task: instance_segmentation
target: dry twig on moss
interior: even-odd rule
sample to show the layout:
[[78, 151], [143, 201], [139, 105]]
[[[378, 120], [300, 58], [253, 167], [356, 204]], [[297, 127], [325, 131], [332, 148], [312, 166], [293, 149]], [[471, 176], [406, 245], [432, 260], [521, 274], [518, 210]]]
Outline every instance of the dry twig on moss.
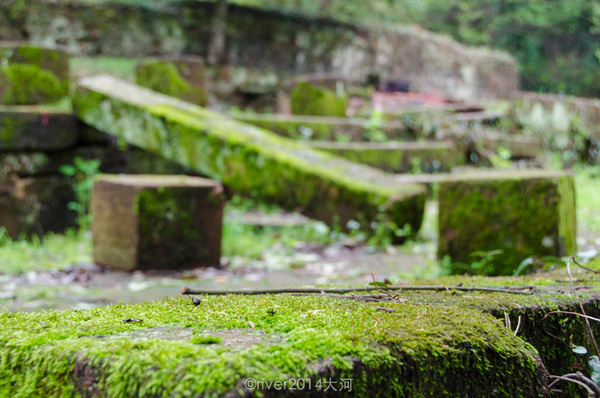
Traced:
[[385, 288], [374, 286], [376, 287], [367, 286], [369, 287], [335, 288], [294, 288], [272, 289], [240, 290], [200, 290], [187, 287], [183, 287], [181, 293], [183, 295], [193, 294], [202, 295], [230, 295], [234, 294], [245, 295], [275, 294], [298, 293], [308, 293], [317, 294], [326, 293], [341, 294], [366, 291], [401, 291], [447, 291], [445, 290], [466, 291], [495, 292], [514, 294], [527, 295], [533, 294], [537, 289], [531, 286], [510, 288], [469, 287], [463, 286], [389, 286]]

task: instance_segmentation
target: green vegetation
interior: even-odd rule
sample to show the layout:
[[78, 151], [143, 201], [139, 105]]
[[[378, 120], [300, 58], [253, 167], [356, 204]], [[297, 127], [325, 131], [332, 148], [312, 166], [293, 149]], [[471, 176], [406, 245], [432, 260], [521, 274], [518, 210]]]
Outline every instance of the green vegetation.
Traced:
[[91, 218], [92, 216], [90, 211], [92, 190], [94, 183], [93, 176], [98, 173], [100, 165], [100, 159], [95, 159], [85, 160], [80, 157], [75, 157], [73, 165], [64, 165], [60, 167], [60, 171], [66, 176], [71, 178], [74, 189], [76, 201], [68, 203], [68, 209], [78, 212], [77, 221], [81, 232], [87, 231], [91, 224]]
[[136, 84], [173, 97], [179, 98], [197, 105], [204, 106], [206, 103], [206, 94], [202, 87], [198, 86], [198, 82], [188, 82], [185, 78], [179, 71], [175, 62], [169, 60], [151, 59], [146, 59], [137, 65], [136, 72]]
[[600, 235], [600, 164], [592, 167], [576, 167], [575, 180], [577, 196], [577, 220], [579, 230], [587, 234], [591, 233]]
[[2, 101], [5, 104], [14, 104], [19, 105], [45, 103], [46, 102], [50, 103], [55, 102], [66, 96], [68, 88], [51, 72], [43, 69], [36, 65], [16, 64], [11, 65], [0, 69], [0, 86], [5, 86], [4, 95]]
[[194, 335], [190, 338], [190, 342], [193, 344], [218, 344], [222, 342], [222, 338], [218, 336], [214, 336], [207, 334], [200, 334], [198, 335]]
[[0, 268], [0, 274], [6, 274], [10, 275], [34, 271], [60, 270], [77, 263], [92, 262], [92, 240], [88, 235], [69, 230], [64, 234], [47, 233], [41, 241], [35, 234], [28, 240], [12, 240], [5, 234], [4, 229], [0, 226], [0, 257], [2, 261]]
[[292, 114], [297, 115], [331, 116], [334, 117], [345, 117], [348, 100], [347, 95], [339, 96], [334, 92], [325, 88], [317, 86], [305, 81], [300, 81], [295, 84], [290, 96]]
[[[237, 383], [249, 377], [274, 381], [301, 377], [315, 382], [322, 377], [353, 378], [352, 396], [370, 396], [377, 390], [384, 396], [450, 396], [479, 397], [483, 396], [516, 397], [534, 396], [541, 393], [543, 370], [537, 362], [534, 349], [503, 326], [492, 316], [481, 311], [478, 305], [487, 299], [505, 301], [507, 297], [498, 294], [483, 298], [453, 296], [444, 294], [451, 302], [432, 318], [430, 303], [440, 298], [435, 294], [406, 294], [406, 303], [386, 303], [386, 307], [397, 312], [376, 311], [380, 303], [368, 303], [319, 297], [267, 296], [246, 296], [204, 297], [200, 306], [194, 306], [189, 299], [172, 299], [135, 305], [115, 305], [87, 311], [44, 312], [31, 314], [0, 312], [0, 356], [0, 394], [8, 396], [79, 396], [79, 388], [85, 386], [112, 396], [216, 396], [245, 388]], [[213, 344], [196, 344], [205, 332], [214, 337]], [[511, 297], [507, 307], [515, 308], [526, 300]], [[541, 298], [536, 302], [554, 306], [552, 299]]]
[[135, 58], [109, 57], [72, 57], [70, 61], [70, 68], [74, 76], [92, 75], [105, 73], [130, 81], [135, 81], [135, 68], [139, 60]]
[[447, 33], [462, 42], [473, 45], [485, 45], [506, 50], [518, 59], [520, 64], [523, 89], [546, 92], [560, 92], [581, 96], [600, 96], [600, 81], [598, 73], [600, 50], [598, 45], [600, 36], [600, 8], [597, 3], [584, 0], [558, 0], [550, 2], [541, 0], [511, 1], [483, 0], [426, 0], [426, 8], [420, 23], [425, 27], [439, 33]]

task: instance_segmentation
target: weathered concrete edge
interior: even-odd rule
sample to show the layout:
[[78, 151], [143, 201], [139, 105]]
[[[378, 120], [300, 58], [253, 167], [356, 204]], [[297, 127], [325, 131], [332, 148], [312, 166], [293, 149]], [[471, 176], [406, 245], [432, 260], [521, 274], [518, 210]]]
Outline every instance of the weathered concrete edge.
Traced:
[[[332, 224], [339, 223], [343, 228], [350, 219], [358, 221], [366, 232], [374, 232], [373, 222], [393, 222], [399, 227], [409, 224], [414, 231], [418, 231], [422, 220], [426, 188], [415, 184], [397, 184], [393, 177], [374, 169], [356, 164], [322, 152], [310, 150], [306, 146], [258, 128], [235, 121], [227, 117], [109, 76], [97, 76], [81, 79], [73, 97], [74, 113], [83, 121], [101, 130], [121, 137], [133, 144], [195, 169], [230, 186], [234, 189], [290, 208], [299, 209], [308, 215]], [[144, 135], [136, 134], [140, 131], [147, 131]]]

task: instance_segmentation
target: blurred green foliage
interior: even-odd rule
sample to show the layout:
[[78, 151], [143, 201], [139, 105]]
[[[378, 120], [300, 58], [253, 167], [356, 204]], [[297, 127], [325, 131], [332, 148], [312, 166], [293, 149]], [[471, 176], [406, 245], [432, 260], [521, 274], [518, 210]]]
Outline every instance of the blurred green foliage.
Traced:
[[580, 96], [598, 96], [600, 92], [600, 5], [597, 1], [575, 0], [423, 0], [427, 3], [426, 10], [420, 23], [425, 27], [434, 31], [447, 34], [464, 43], [475, 45], [485, 45], [505, 50], [517, 58], [520, 65], [523, 89], [544, 92], [560, 92]]
[[[520, 65], [523, 89], [542, 92], [563, 92], [567, 94], [592, 97], [600, 95], [600, 2], [584, 0], [375, 0], [368, 1], [350, 0], [228, 0], [232, 4], [256, 7], [316, 17], [332, 18], [345, 22], [387, 28], [399, 24], [415, 23], [435, 32], [449, 35], [461, 42], [471, 45], [481, 45], [506, 50], [517, 58]], [[118, 3], [143, 5], [150, 7], [178, 0], [110, 0]], [[27, 0], [6, 0], [11, 5], [11, 13], [24, 12]], [[80, 2], [98, 4], [109, 0], [79, 0]], [[67, 2], [72, 0], [57, 0]]]

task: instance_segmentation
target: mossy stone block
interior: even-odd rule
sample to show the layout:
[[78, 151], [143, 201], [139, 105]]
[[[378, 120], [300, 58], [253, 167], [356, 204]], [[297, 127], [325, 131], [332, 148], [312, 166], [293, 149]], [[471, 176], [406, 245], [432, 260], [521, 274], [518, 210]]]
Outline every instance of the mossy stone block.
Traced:
[[294, 210], [332, 225], [345, 228], [350, 220], [354, 220], [367, 235], [392, 233], [408, 225], [415, 233], [419, 230], [424, 212], [425, 187], [415, 184], [402, 184], [395, 181], [394, 177], [374, 168], [354, 163], [333, 155], [311, 149], [300, 143], [197, 106], [157, 93], [109, 76], [95, 76], [81, 79], [73, 99], [74, 110], [78, 118], [104, 132], [115, 135], [138, 147], [189, 167], [202, 175], [219, 180], [235, 191]]
[[[119, 304], [91, 310], [0, 313], [0, 347], [6, 360], [0, 362], [0, 395], [5, 396], [63, 396], [242, 397], [251, 396], [454, 397], [549, 398], [548, 374], [535, 349], [497, 319], [478, 308], [484, 300], [480, 294], [456, 298], [445, 292], [431, 295], [402, 294], [403, 302], [364, 302], [323, 297], [303, 297], [284, 295], [240, 296], [205, 296], [197, 307], [188, 297], [130, 305]], [[520, 297], [494, 295], [488, 297], [513, 309]]]
[[291, 110], [294, 115], [303, 115], [326, 116], [342, 117], [346, 116], [346, 110], [348, 103], [348, 96], [344, 93], [339, 95], [334, 91], [310, 83], [306, 81], [299, 81], [294, 86], [292, 90], [290, 99], [291, 103]]
[[348, 143], [334, 142], [311, 142], [307, 144], [313, 148], [327, 151], [343, 157], [352, 161], [369, 165], [389, 172], [402, 173], [415, 172], [436, 173], [451, 170], [454, 166], [465, 164], [465, 155], [450, 142], [397, 142], [375, 143], [364, 143], [352, 142]]
[[194, 104], [202, 106], [206, 106], [207, 98], [205, 84], [204, 62], [200, 57], [185, 56], [187, 57], [169, 58], [150, 58], [142, 60], [136, 67], [136, 83], [141, 86], [146, 87], [158, 92], [175, 97]]
[[224, 198], [222, 185], [215, 181], [194, 177], [168, 175], [164, 176], [148, 175], [99, 175], [95, 180], [92, 199], [94, 259], [96, 263], [123, 270], [146, 269], [178, 269], [220, 265], [222, 225]]
[[[562, 256], [576, 254], [576, 216], [574, 183], [572, 174], [567, 172], [535, 171], [510, 171], [495, 173], [481, 173], [452, 176], [439, 184], [439, 224], [438, 259], [448, 255], [453, 262], [470, 264], [481, 259], [473, 253], [481, 252], [502, 251], [493, 257], [491, 268], [484, 272], [493, 275], [512, 275], [524, 259], [530, 256]], [[460, 267], [455, 267], [454, 272], [464, 272]]]
[[33, 235], [42, 236], [48, 232], [62, 232], [68, 228], [76, 226], [76, 213], [68, 208], [68, 203], [75, 201], [75, 193], [65, 176], [49, 176], [21, 178], [13, 176], [9, 179], [0, 180], [0, 226], [4, 227], [9, 237], [16, 239], [24, 236], [29, 237]]
[[0, 43], [0, 104], [22, 105], [48, 103], [55, 102], [67, 96], [69, 85], [69, 63], [70, 55], [63, 51], [36, 47], [31, 45], [15, 43]]
[[77, 140], [78, 136], [76, 121], [72, 114], [61, 112], [48, 111], [39, 107], [15, 107], [19, 109], [0, 109], [0, 151], [33, 151], [37, 150], [48, 151], [53, 151], [72, 147]]

